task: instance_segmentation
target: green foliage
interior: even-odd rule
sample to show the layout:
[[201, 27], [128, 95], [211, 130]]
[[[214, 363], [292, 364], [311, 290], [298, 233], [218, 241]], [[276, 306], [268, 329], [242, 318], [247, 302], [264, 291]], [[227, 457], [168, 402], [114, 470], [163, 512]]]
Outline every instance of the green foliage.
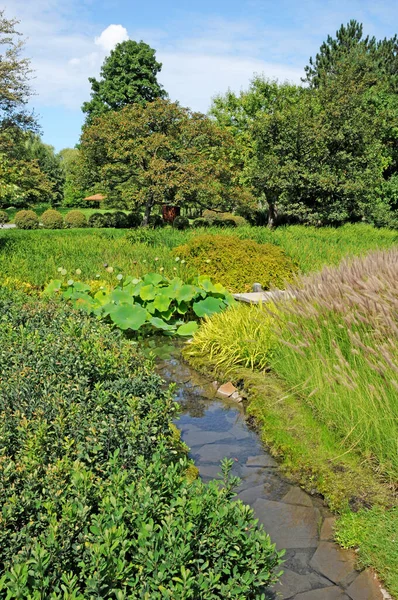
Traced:
[[8, 214], [6, 211], [0, 210], [0, 224], [2, 225], [8, 223], [10, 219]]
[[235, 215], [231, 213], [222, 213], [210, 210], [205, 210], [203, 213], [203, 218], [208, 222], [209, 226], [232, 227], [248, 225], [245, 218], [241, 216]]
[[[108, 320], [121, 330], [140, 331], [141, 335], [158, 329], [168, 335], [176, 334], [181, 336], [190, 335], [196, 330], [197, 326], [193, 319], [220, 312], [234, 302], [232, 296], [219, 284], [214, 285], [205, 277], [199, 277], [186, 283], [176, 277], [170, 280], [157, 273], [148, 273], [141, 279], [129, 276], [125, 278], [120, 272], [117, 276], [119, 283], [113, 288], [107, 289], [94, 287], [69, 278], [66, 283], [59, 279], [53, 280], [46, 286], [44, 293], [50, 296], [59, 292], [76, 307], [81, 308], [95, 315], [99, 318]], [[62, 273], [63, 269], [57, 269]]]
[[155, 51], [148, 45], [142, 41], [138, 42], [131, 40], [127, 40], [116, 45], [101, 67], [100, 80], [89, 78], [91, 85], [91, 100], [84, 103], [82, 109], [86, 115], [86, 125], [91, 125], [96, 118], [110, 111], [118, 111], [128, 105], [136, 104], [143, 105], [158, 98], [163, 98], [167, 95], [157, 80], [157, 75], [161, 69], [162, 64], [156, 61]]
[[128, 216], [128, 224], [129, 228], [138, 228], [142, 223], [142, 216], [140, 213], [134, 212], [130, 212], [132, 213], [128, 213], [127, 218]]
[[111, 225], [109, 226], [116, 228], [129, 228], [130, 224], [130, 220], [127, 214], [121, 211], [116, 211], [108, 214], [111, 216], [109, 217]]
[[89, 227], [98, 228], [106, 227], [107, 225], [107, 218], [104, 213], [94, 212], [96, 213], [91, 214], [88, 220], [88, 225]]
[[62, 203], [64, 196], [64, 191], [65, 177], [60, 158], [56, 153], [52, 146], [43, 143], [39, 136], [32, 134], [27, 135], [24, 145], [27, 159], [32, 161], [36, 161], [41, 171], [47, 179], [51, 188], [48, 200], [52, 206], [59, 205]]
[[286, 255], [282, 249], [270, 244], [259, 244], [250, 240], [243, 240], [230, 235], [215, 235], [207, 234], [194, 237], [186, 244], [178, 247], [173, 251], [174, 255], [186, 260], [194, 269], [222, 283], [228, 289], [233, 292], [242, 292], [251, 290], [253, 283], [259, 282], [265, 290], [272, 286], [283, 288], [286, 282], [291, 281], [297, 269], [292, 260]]
[[187, 476], [192, 466], [170, 423], [178, 410], [169, 392], [163, 390], [162, 381], [128, 341], [107, 326], [57, 303], [32, 300], [0, 290], [0, 332], [1, 360], [0, 398], [0, 437], [2, 444], [0, 491], [2, 518], [0, 525], [1, 598], [66, 597], [80, 599], [96, 596], [103, 598], [219, 598], [251, 598], [259, 594], [261, 587], [274, 583], [281, 558], [262, 529], [258, 529], [251, 510], [240, 502], [231, 502], [236, 479], [229, 477], [231, 462], [225, 461], [222, 467], [222, 483], [204, 484]]
[[193, 221], [193, 227], [196, 228], [206, 228], [210, 226], [210, 222], [207, 219], [203, 218], [198, 218]]
[[77, 210], [72, 210], [66, 214], [65, 219], [65, 226], [71, 228], [83, 228], [87, 226], [87, 219], [85, 215], [81, 211]]
[[89, 207], [89, 201], [84, 201], [83, 199], [86, 195], [79, 185], [78, 179], [79, 157], [79, 150], [76, 148], [65, 148], [59, 152], [58, 156], [64, 177], [63, 199], [62, 204], [65, 207], [76, 207], [80, 208], [85, 207]]
[[19, 229], [38, 229], [39, 225], [39, 220], [37, 215], [34, 211], [30, 210], [24, 210], [17, 212], [15, 216], [14, 221], [16, 225]]
[[49, 209], [44, 212], [41, 216], [41, 221], [45, 229], [62, 229], [64, 222], [63, 217], [61, 213], [53, 209]]
[[206, 359], [214, 370], [224, 376], [230, 368], [238, 366], [261, 370], [269, 366], [272, 353], [277, 341], [273, 328], [273, 317], [265, 306], [256, 306], [239, 303], [223, 312], [205, 319], [194, 336], [192, 341], [184, 350], [184, 357], [193, 362], [198, 358]]
[[184, 230], [189, 228], [190, 224], [189, 223], [189, 219], [186, 217], [182, 216], [178, 216], [174, 219], [173, 223], [173, 227], [179, 230]]
[[165, 222], [164, 222], [162, 217], [158, 214], [154, 214], [156, 215], [152, 215], [148, 218], [148, 222], [147, 224], [150, 228], [154, 229], [158, 229], [163, 227], [165, 226]]
[[338, 521], [336, 527], [336, 540], [345, 548], [355, 548], [360, 565], [365, 568], [370, 567], [376, 570], [380, 578], [392, 595], [397, 596], [398, 592], [398, 550], [396, 541], [398, 536], [398, 507], [396, 506], [387, 511], [377, 506], [370, 510], [362, 510], [355, 513], [346, 511]]
[[126, 107], [119, 111], [106, 113], [83, 131], [80, 148], [80, 171], [82, 188], [104, 192], [112, 205], [144, 210], [144, 224], [148, 224], [155, 208], [167, 204], [175, 206], [230, 209], [241, 203], [249, 202], [249, 196], [237, 181], [233, 137], [204, 115], [192, 112], [175, 103], [159, 99], [143, 106], [135, 104]]
[[398, 296], [396, 281], [398, 276], [398, 252], [395, 248], [387, 252], [374, 253], [362, 258], [343, 262], [339, 267], [326, 269], [322, 272], [303, 279], [295, 293], [295, 301], [277, 305], [281, 315], [277, 333], [281, 341], [272, 359], [271, 366], [309, 405], [318, 419], [334, 430], [339, 437], [345, 452], [357, 452], [393, 482], [397, 480], [398, 472], [397, 442], [398, 438], [397, 372], [398, 356], [397, 316]]

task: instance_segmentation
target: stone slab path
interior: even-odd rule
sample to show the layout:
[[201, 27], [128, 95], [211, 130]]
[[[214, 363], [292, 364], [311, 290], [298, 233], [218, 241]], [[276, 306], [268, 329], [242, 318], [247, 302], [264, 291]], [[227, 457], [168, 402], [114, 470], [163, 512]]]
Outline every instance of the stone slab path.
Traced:
[[232, 474], [241, 477], [241, 483], [238, 493], [240, 499], [251, 506], [278, 549], [286, 549], [284, 568], [284, 574], [274, 590], [268, 593], [268, 599], [295, 600], [385, 600], [390, 597], [380, 586], [370, 571], [358, 572], [355, 567], [355, 553], [340, 549], [333, 541], [333, 530], [334, 518], [319, 497], [309, 495], [284, 477], [279, 471], [277, 463], [264, 449], [256, 433], [247, 426], [242, 405], [228, 398], [216, 398], [214, 386], [177, 359], [171, 359], [158, 364], [159, 373], [168, 381], [177, 382], [177, 399], [183, 410], [182, 416], [176, 423], [182, 433], [182, 439], [191, 449], [191, 455], [204, 481], [218, 477], [220, 470], [220, 461], [225, 457], [233, 458], [234, 463]]

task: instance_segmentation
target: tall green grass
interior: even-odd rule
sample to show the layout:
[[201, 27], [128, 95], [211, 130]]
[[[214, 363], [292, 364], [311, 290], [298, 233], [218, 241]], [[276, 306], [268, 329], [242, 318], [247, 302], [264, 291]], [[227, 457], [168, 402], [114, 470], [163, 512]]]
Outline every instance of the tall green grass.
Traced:
[[303, 273], [319, 270], [326, 264], [338, 264], [343, 257], [363, 254], [374, 249], [383, 249], [398, 245], [398, 232], [386, 229], [376, 229], [366, 225], [351, 225], [337, 229], [329, 228], [320, 229], [300, 226], [285, 227], [273, 231], [260, 227], [241, 227], [233, 229], [208, 228], [179, 231], [169, 227], [156, 230], [118, 230], [114, 229], [46, 230], [25, 231], [17, 230], [0, 230], [0, 279], [12, 277], [40, 287], [57, 274], [57, 268], [61, 266], [72, 272], [77, 269], [82, 269], [82, 278], [86, 280], [94, 279], [98, 274], [103, 279], [110, 279], [104, 268], [104, 263], [119, 267], [123, 271], [139, 276], [148, 271], [163, 268], [166, 275], [171, 276], [176, 273], [184, 276], [197, 275], [196, 269], [186, 264], [182, 266], [171, 254], [171, 250], [199, 234], [208, 233], [231, 235], [246, 239], [252, 239], [260, 243], [272, 243], [281, 246], [298, 265]]
[[317, 417], [340, 435], [342, 451], [356, 451], [394, 481], [398, 478], [398, 249], [385, 252], [377, 252], [350, 262], [345, 261], [337, 268], [327, 268], [321, 273], [306, 277], [302, 282], [295, 301], [277, 305], [284, 315], [279, 322], [279, 342], [270, 365], [312, 408]]

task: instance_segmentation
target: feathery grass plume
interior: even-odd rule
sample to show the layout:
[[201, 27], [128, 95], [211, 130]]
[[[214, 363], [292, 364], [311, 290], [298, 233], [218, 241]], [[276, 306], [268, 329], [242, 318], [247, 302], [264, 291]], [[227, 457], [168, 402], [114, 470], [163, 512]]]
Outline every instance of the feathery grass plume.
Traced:
[[327, 423], [340, 435], [346, 448], [353, 448], [373, 463], [393, 481], [398, 481], [398, 400], [396, 384], [398, 365], [398, 249], [371, 253], [365, 257], [343, 261], [339, 267], [330, 267], [317, 274], [303, 277], [291, 291], [297, 296], [294, 302], [279, 301], [275, 335], [282, 340], [271, 356], [271, 366], [293, 387], [300, 389], [304, 400], [311, 396], [310, 404], [319, 419]]

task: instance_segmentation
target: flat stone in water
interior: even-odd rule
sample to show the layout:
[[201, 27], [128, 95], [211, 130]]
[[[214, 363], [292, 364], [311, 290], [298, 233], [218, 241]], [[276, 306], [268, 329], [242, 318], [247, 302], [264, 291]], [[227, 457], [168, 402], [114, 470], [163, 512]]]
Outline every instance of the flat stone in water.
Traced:
[[318, 536], [317, 532], [318, 526], [319, 512], [317, 509], [300, 506], [287, 505], [283, 503], [261, 499], [258, 499], [254, 502], [253, 507], [256, 516], [269, 534], [279, 550], [285, 548], [316, 548], [318, 541]]
[[219, 441], [228, 439], [233, 440], [233, 437], [227, 432], [222, 432], [202, 430], [193, 430], [192, 432], [188, 429], [186, 433], [183, 434], [183, 441], [191, 448], [198, 446], [202, 446], [206, 444], [212, 444]]
[[295, 596], [295, 600], [349, 600], [349, 598], [338, 586], [332, 586], [327, 588], [323, 588], [302, 593]]
[[219, 465], [213, 465], [203, 464], [201, 465], [196, 465], [199, 471], [200, 477], [204, 479], [204, 480], [215, 479], [219, 480], [222, 477], [221, 472], [221, 466]]
[[302, 490], [298, 487], [292, 487], [287, 494], [283, 497], [281, 501], [288, 504], [298, 505], [303, 506], [312, 507], [313, 505], [311, 498]]
[[213, 463], [220, 463], [221, 460], [226, 457], [229, 458], [233, 458], [238, 457], [241, 451], [241, 448], [235, 444], [206, 444], [194, 452], [200, 457], [200, 462]]
[[244, 503], [249, 505], [253, 505], [256, 500], [260, 498], [264, 498], [264, 485], [256, 485], [258, 486], [251, 487], [239, 493], [238, 496]]
[[354, 554], [341, 549], [336, 545], [330, 542], [321, 541], [315, 553], [310, 562], [310, 566], [333, 582], [346, 585], [352, 582], [357, 573], [355, 566], [355, 559]]
[[270, 456], [266, 454], [262, 454], [264, 455], [253, 456], [249, 456], [246, 463], [246, 466], [251, 467], [277, 467], [277, 464], [275, 460]]

